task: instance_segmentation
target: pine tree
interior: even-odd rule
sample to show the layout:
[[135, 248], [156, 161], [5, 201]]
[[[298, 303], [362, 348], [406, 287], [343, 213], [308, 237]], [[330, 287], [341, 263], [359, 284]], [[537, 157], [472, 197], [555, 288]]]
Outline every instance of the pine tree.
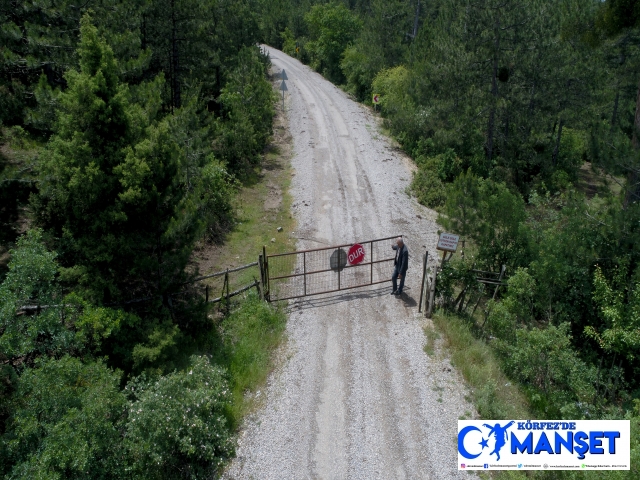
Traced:
[[[10, 124], [23, 124], [25, 107], [35, 108], [37, 104], [33, 93], [43, 74], [50, 87], [57, 88], [66, 86], [64, 72], [77, 66], [78, 59], [76, 55], [79, 22], [82, 15], [91, 10], [98, 27], [117, 48], [115, 57], [120, 59], [129, 78], [135, 73], [139, 74], [145, 58], [140, 58], [138, 29], [139, 13], [143, 2], [139, 0], [130, 1], [118, 0], [89, 0], [79, 5], [68, 0], [52, 2], [16, 0], [0, 1], [0, 43], [3, 48], [0, 57], [0, 121]], [[50, 125], [35, 124], [32, 128], [49, 130]]]
[[150, 73], [155, 74], [162, 72], [167, 80], [164, 96], [165, 103], [173, 109], [182, 107], [184, 93], [200, 85], [202, 95], [212, 108], [225, 83], [227, 72], [236, 65], [238, 52], [244, 46], [251, 46], [257, 44], [259, 32], [256, 19], [256, 12], [249, 0], [221, 0], [206, 2], [195, 0], [153, 0], [144, 12], [141, 29], [143, 46], [152, 50]]
[[203, 223], [197, 216], [198, 203], [184, 186], [182, 173], [186, 160], [173, 134], [169, 120], [157, 121], [163, 77], [147, 85], [145, 104], [131, 103], [129, 88], [118, 81], [118, 66], [111, 49], [98, 34], [89, 17], [82, 18], [79, 51], [80, 71], [71, 70], [65, 76], [70, 88], [60, 96], [61, 109], [55, 133], [44, 155], [40, 176], [40, 194], [33, 200], [38, 220], [55, 238], [67, 280], [79, 283], [94, 301], [107, 303], [144, 295], [164, 295], [184, 279], [183, 272], [195, 238], [202, 234]]

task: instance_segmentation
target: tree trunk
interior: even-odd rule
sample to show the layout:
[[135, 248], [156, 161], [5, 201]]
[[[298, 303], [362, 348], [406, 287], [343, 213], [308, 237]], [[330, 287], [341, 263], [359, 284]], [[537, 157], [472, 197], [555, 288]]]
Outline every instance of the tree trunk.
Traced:
[[147, 32], [146, 15], [142, 13], [141, 37], [141, 46], [142, 50], [146, 50], [147, 46]]
[[412, 34], [412, 38], [415, 39], [417, 35], [419, 21], [420, 9], [420, 0], [418, 0], [417, 5], [414, 21], [413, 31]]
[[498, 88], [497, 83], [498, 63], [498, 59], [500, 44], [499, 30], [500, 26], [499, 22], [496, 23], [496, 31], [495, 50], [493, 58], [492, 77], [492, 82], [491, 93], [493, 98], [488, 123], [487, 134], [486, 157], [488, 166], [490, 169], [490, 165], [493, 155], [494, 143], [495, 115], [497, 106]]
[[[627, 181], [625, 197], [623, 204], [624, 208], [640, 199], [640, 166], [632, 164], [627, 175]], [[640, 141], [639, 137], [640, 131], [640, 81], [639, 83], [637, 93], [636, 107], [634, 119], [634, 127], [632, 140], [632, 144], [635, 150], [640, 150]]]
[[179, 77], [179, 54], [177, 34], [177, 30], [175, 12], [175, 0], [171, 0], [172, 16], [172, 46], [171, 61], [172, 79], [171, 83], [172, 93], [172, 103], [174, 108], [180, 108], [181, 104], [180, 86]]
[[554, 150], [552, 154], [552, 163], [553, 167], [556, 167], [558, 158], [561, 138], [563, 126], [563, 119], [560, 119], [556, 143]]
[[620, 96], [619, 89], [616, 93], [616, 97], [615, 98], [613, 111], [611, 121], [611, 131], [613, 134], [613, 131], [617, 122], [617, 116], [619, 100], [619, 94]]

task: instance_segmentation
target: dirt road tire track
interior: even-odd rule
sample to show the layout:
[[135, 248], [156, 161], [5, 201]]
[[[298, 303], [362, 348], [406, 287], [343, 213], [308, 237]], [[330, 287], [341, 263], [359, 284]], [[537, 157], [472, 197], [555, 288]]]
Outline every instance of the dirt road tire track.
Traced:
[[286, 344], [279, 353], [282, 360], [262, 393], [263, 406], [247, 420], [240, 434], [237, 456], [224, 476], [229, 479], [371, 479], [466, 478], [469, 474], [457, 472], [456, 440], [457, 418], [473, 408], [464, 399], [465, 391], [460, 377], [446, 359], [433, 359], [424, 353], [423, 319], [417, 313], [423, 245], [434, 253], [437, 236], [435, 215], [404, 194], [411, 177], [411, 163], [378, 133], [378, 120], [365, 108], [349, 99], [346, 94], [299, 62], [277, 50], [266, 47], [277, 70], [286, 69], [289, 80], [286, 107], [294, 146], [292, 194], [300, 249], [403, 234], [411, 253], [405, 296], [401, 300], [390, 295], [390, 284], [291, 302]]

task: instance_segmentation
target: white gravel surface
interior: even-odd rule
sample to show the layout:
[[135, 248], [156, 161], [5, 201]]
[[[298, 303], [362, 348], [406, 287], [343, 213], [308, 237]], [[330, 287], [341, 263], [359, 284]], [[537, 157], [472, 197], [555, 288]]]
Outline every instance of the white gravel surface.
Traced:
[[305, 249], [403, 234], [411, 257], [403, 299], [389, 295], [391, 288], [387, 284], [290, 302], [286, 343], [279, 353], [280, 362], [261, 393], [261, 408], [247, 419], [240, 433], [237, 456], [224, 475], [229, 479], [370, 479], [467, 478], [470, 474], [457, 471], [456, 433], [458, 417], [474, 409], [464, 398], [466, 391], [460, 376], [443, 356], [429, 357], [424, 352], [424, 318], [417, 313], [422, 257], [425, 247], [434, 253], [438, 234], [433, 212], [417, 204], [404, 192], [411, 180], [412, 163], [379, 132], [379, 119], [321, 76], [280, 51], [267, 47], [276, 70], [285, 69], [289, 79], [286, 106], [294, 147], [292, 191], [299, 249]]

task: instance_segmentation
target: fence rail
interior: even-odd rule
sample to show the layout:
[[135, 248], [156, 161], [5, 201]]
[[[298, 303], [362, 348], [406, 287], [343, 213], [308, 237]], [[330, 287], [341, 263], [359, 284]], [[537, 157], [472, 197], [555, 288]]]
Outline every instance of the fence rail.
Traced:
[[205, 275], [194, 279], [189, 281], [190, 282], [185, 282], [185, 284], [198, 282], [206, 279], [219, 277], [224, 275], [230, 273], [241, 271], [254, 266], [258, 266], [259, 262], [254, 262], [249, 264], [234, 268]]
[[[261, 283], [257, 278], [261, 278], [260, 265], [259, 261], [248, 264], [201, 276], [187, 282], [191, 284], [196, 283], [202, 284], [197, 287], [201, 292], [205, 298], [205, 302], [213, 304], [226, 301], [228, 310], [230, 299], [252, 288], [256, 288], [259, 294], [261, 294]], [[247, 271], [254, 268], [253, 272]]]

